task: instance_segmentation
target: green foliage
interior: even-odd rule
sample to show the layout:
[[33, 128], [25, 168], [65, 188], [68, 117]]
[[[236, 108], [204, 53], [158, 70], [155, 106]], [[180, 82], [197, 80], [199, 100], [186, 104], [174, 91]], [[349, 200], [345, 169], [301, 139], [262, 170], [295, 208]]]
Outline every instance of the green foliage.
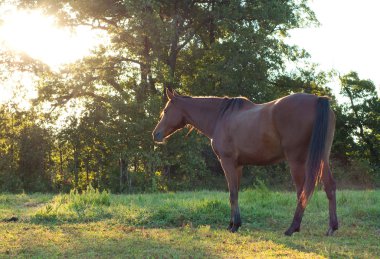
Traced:
[[73, 221], [95, 221], [107, 218], [110, 215], [107, 209], [111, 204], [110, 193], [105, 190], [101, 192], [89, 185], [86, 190], [80, 193], [76, 190], [71, 190], [69, 194], [57, 196], [48, 204], [34, 214], [31, 221], [40, 222]]
[[[352, 72], [341, 77], [341, 93], [349, 100], [343, 107], [343, 113], [339, 123], [344, 131], [347, 138], [339, 143], [351, 158], [361, 161], [365, 159], [370, 163], [371, 167], [372, 180], [379, 180], [380, 174], [380, 152], [380, 100], [373, 81], [360, 79], [357, 73]], [[344, 134], [338, 134], [338, 138], [342, 138]], [[380, 182], [376, 181], [378, 186]], [[344, 125], [341, 124], [343, 120]]]
[[16, 192], [24, 191], [29, 192], [44, 192], [53, 190], [49, 178], [51, 162], [50, 157], [52, 146], [52, 133], [43, 127], [41, 122], [42, 118], [35, 110], [25, 111], [21, 111], [9, 104], [4, 104], [0, 106], [0, 132], [1, 136], [0, 141], [0, 186], [1, 190]]
[[257, 183], [254, 184], [254, 189], [256, 190], [264, 196], [269, 194], [269, 192], [270, 192], [268, 188], [264, 182], [265, 181], [263, 181], [259, 179], [257, 179]]
[[68, 201], [72, 207], [81, 207], [96, 206], [100, 205], [109, 206], [110, 204], [110, 193], [104, 190], [101, 193], [98, 189], [94, 189], [91, 185], [89, 185], [86, 190], [80, 193], [76, 190], [72, 190], [68, 195]]
[[25, 126], [21, 131], [20, 130], [18, 144], [19, 148], [18, 173], [23, 184], [23, 189], [28, 192], [39, 191], [51, 191], [49, 175], [46, 168], [49, 163], [49, 159], [51, 144], [49, 143], [51, 140], [48, 132], [37, 125]]

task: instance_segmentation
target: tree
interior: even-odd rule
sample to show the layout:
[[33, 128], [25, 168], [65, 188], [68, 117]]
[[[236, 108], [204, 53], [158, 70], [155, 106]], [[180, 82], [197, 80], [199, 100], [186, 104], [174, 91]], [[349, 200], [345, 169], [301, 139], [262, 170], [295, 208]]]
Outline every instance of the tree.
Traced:
[[354, 155], [359, 158], [368, 159], [377, 174], [380, 175], [380, 105], [380, 100], [373, 81], [360, 79], [356, 72], [350, 72], [340, 78], [341, 84], [341, 94], [345, 96], [348, 100], [348, 101], [343, 108], [347, 122], [347, 126], [346, 130], [350, 130], [355, 142], [355, 146], [353, 147]]
[[0, 105], [0, 189], [8, 191], [17, 192], [22, 190], [30, 192], [33, 191], [52, 191], [51, 180], [52, 175], [51, 166], [51, 162], [52, 141], [50, 132], [40, 125], [41, 118], [32, 110], [26, 111], [18, 110], [17, 106], [6, 104]]
[[24, 126], [20, 132], [18, 140], [19, 153], [18, 166], [18, 174], [22, 183], [23, 190], [30, 192], [44, 192], [52, 190], [51, 183], [51, 177], [49, 169], [50, 168], [51, 140], [48, 132], [44, 129], [35, 124]]
[[15, 123], [15, 118], [13, 113], [12, 113], [7, 105], [4, 104], [0, 106], [0, 185], [2, 190], [10, 191], [19, 190], [21, 189], [21, 185], [20, 180], [16, 172], [17, 172], [17, 129]]

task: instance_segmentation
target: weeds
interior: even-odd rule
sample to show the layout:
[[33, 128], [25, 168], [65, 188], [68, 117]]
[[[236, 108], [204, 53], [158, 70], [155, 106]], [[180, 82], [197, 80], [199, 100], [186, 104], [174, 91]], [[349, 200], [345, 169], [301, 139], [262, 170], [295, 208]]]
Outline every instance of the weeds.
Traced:
[[31, 219], [38, 222], [44, 221], [48, 222], [63, 221], [82, 221], [86, 222], [91, 221], [95, 221], [101, 219], [108, 218], [110, 215], [105, 207], [109, 207], [111, 203], [110, 193], [105, 190], [101, 192], [90, 185], [87, 189], [80, 193], [76, 190], [72, 190], [69, 194], [59, 195], [53, 198], [53, 200], [43, 208], [36, 213]]

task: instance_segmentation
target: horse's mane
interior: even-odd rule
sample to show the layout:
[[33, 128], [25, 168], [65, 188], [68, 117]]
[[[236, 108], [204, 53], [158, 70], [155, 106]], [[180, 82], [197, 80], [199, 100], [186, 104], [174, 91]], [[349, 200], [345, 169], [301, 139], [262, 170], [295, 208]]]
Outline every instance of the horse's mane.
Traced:
[[193, 98], [200, 99], [221, 100], [221, 102], [219, 110], [219, 116], [220, 118], [231, 112], [240, 110], [246, 102], [250, 102], [247, 98], [243, 97], [226, 97], [206, 96], [194, 96], [196, 97], [180, 95], [182, 96], [179, 97], [184, 98]]
[[246, 98], [240, 97], [232, 97], [234, 98], [224, 97], [220, 107], [220, 111], [219, 116], [222, 117], [228, 113], [229, 112], [237, 111], [241, 109], [243, 107], [244, 103], [248, 101]]

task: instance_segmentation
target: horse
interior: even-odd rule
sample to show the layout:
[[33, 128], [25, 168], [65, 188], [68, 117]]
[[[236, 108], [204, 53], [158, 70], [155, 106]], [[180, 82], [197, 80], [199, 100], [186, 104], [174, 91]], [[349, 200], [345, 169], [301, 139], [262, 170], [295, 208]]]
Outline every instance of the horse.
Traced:
[[168, 100], [161, 114], [161, 118], [152, 134], [155, 143], [164, 143], [169, 136], [187, 125], [191, 125], [210, 139], [212, 147], [222, 166], [228, 185], [231, 211], [230, 222], [227, 229], [231, 232], [236, 232], [242, 224], [238, 202], [238, 195], [243, 165], [269, 165], [283, 161], [287, 161], [290, 167], [292, 178], [295, 184], [297, 193], [297, 204], [292, 223], [284, 234], [290, 236], [295, 232], [299, 232], [304, 211], [307, 203], [314, 191], [316, 185], [321, 179], [329, 202], [329, 227], [326, 235], [331, 236], [338, 228], [338, 221], [336, 211], [336, 185], [329, 164], [329, 157], [335, 129], [335, 113], [330, 109], [329, 98], [303, 93], [292, 94], [266, 103], [256, 104], [243, 97], [232, 98], [226, 97], [195, 97], [178, 95], [175, 91], [165, 90]]

